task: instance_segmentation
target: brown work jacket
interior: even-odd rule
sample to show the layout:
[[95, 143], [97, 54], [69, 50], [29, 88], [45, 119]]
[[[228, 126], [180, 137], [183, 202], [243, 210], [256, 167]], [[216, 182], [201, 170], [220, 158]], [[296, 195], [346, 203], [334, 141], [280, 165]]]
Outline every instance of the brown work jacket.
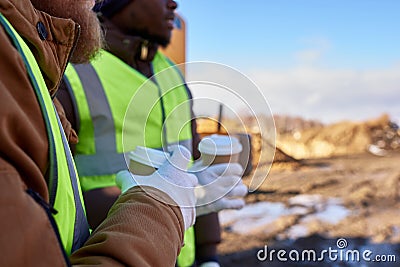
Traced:
[[[4, 29], [0, 26], [0, 211], [0, 250], [2, 254], [0, 258], [0, 266], [65, 266], [69, 264], [63, 257], [62, 249], [45, 211], [25, 190], [30, 189], [38, 193], [44, 201], [48, 202], [49, 198], [46, 174], [49, 162], [49, 145], [43, 117], [20, 54], [16, 49]], [[70, 258], [72, 265], [131, 266], [174, 266], [176, 257], [180, 250], [183, 240], [183, 221], [179, 208], [166, 205], [155, 200], [144, 193], [141, 189], [136, 188], [130, 190], [119, 198], [111, 210], [106, 220], [92, 234], [83, 247], [75, 252]], [[37, 61], [51, 95], [55, 93], [64, 71], [71, 51], [78, 37], [78, 25], [71, 20], [55, 18], [34, 9], [29, 0], [0, 0], [0, 11], [29, 46]], [[38, 22], [44, 25], [46, 39], [42, 40], [44, 27], [38, 27]], [[164, 193], [149, 188], [159, 194]]]

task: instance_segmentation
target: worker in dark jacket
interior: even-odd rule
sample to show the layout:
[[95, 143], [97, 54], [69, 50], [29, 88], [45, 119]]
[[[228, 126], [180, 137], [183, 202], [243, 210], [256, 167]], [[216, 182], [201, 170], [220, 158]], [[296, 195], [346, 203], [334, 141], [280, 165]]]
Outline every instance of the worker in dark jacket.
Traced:
[[[174, 23], [174, 12], [177, 6], [176, 2], [171, 0], [112, 0], [97, 4], [95, 8], [98, 12], [105, 33], [106, 49], [91, 64], [70, 66], [66, 72], [66, 84], [64, 93], [58, 95], [73, 126], [77, 131], [80, 140], [75, 149], [78, 172], [80, 173], [90, 223], [95, 227], [104, 219], [109, 208], [120, 193], [115, 184], [115, 176], [118, 171], [125, 168], [125, 161], [121, 159], [127, 148], [122, 145], [123, 121], [127, 110], [135, 115], [134, 120], [128, 122], [130, 133], [124, 138], [129, 140], [129, 150], [133, 150], [136, 146], [143, 146], [162, 149], [165, 141], [168, 145], [178, 143], [187, 147], [196, 158], [199, 154], [197, 148], [199, 140], [191, 105], [191, 95], [178, 68], [160, 52], [158, 48], [168, 46]], [[194, 229], [189, 229], [185, 235], [185, 245], [178, 259], [178, 266], [192, 266], [196, 257], [198, 265], [205, 263], [218, 267], [217, 245], [220, 241], [220, 231], [217, 213], [212, 213], [197, 217]], [[241, 169], [232, 164], [233, 177], [240, 177]], [[108, 166], [110, 162], [120, 162], [118, 169], [114, 163], [112, 169]], [[219, 169], [219, 176], [223, 174], [224, 169]], [[154, 107], [151, 113], [147, 107]], [[238, 186], [244, 187], [240, 180]], [[219, 206], [219, 210], [228, 206]], [[241, 208], [242, 203], [234, 208]], [[171, 84], [175, 85], [171, 91]]]
[[[194, 220], [194, 190], [182, 191], [185, 201], [181, 203], [164, 185], [155, 183], [140, 187], [140, 182], [133, 184], [131, 177], [121, 177], [124, 191], [101, 225], [90, 236], [77, 175], [66, 138], [72, 135], [66, 119], [62, 120], [66, 132], [65, 136], [52, 101], [69, 60], [78, 63], [86, 62], [100, 47], [98, 20], [92, 10], [92, 1], [58, 0], [0, 0], [0, 156], [0, 248], [1, 252], [0, 266], [131, 266], [173, 266], [182, 245], [184, 231]], [[196, 177], [178, 169], [171, 164], [166, 164], [156, 175], [157, 180], [164, 178], [171, 183], [189, 187], [196, 185]], [[173, 153], [173, 164], [180, 166], [187, 164], [187, 156]], [[154, 180], [155, 176], [145, 176], [146, 180]]]

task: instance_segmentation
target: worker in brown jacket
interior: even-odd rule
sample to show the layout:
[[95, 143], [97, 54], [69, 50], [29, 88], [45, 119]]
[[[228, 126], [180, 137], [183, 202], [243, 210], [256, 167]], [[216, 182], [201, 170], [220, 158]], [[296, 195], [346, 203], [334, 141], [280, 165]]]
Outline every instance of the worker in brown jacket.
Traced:
[[[0, 246], [1, 253], [0, 266], [66, 266], [70, 265], [133, 266], [173, 266], [183, 242], [183, 231], [194, 222], [194, 197], [192, 188], [196, 183], [196, 178], [167, 163], [155, 174], [159, 177], [146, 176], [146, 186], [141, 186], [140, 176], [136, 180], [124, 179], [121, 184], [123, 192], [102, 224], [89, 236], [79, 183], [60, 121], [54, 109], [52, 101], [68, 61], [81, 63], [87, 61], [100, 46], [97, 21], [91, 9], [95, 1], [55, 0], [0, 0], [0, 102], [0, 227], [1, 231]], [[190, 188], [181, 192], [180, 199], [160, 183], [160, 176], [170, 183]], [[173, 154], [171, 162], [179, 167], [185, 166], [185, 151], [181, 149], [183, 154]], [[65, 127], [67, 137], [74, 136], [64, 118], [62, 122]]]

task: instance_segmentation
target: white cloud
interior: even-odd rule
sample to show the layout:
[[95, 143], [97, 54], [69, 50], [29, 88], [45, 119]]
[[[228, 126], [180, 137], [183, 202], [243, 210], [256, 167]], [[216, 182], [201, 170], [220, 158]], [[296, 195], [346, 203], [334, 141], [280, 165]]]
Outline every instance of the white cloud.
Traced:
[[327, 122], [345, 119], [359, 120], [377, 116], [384, 112], [388, 113], [395, 117], [400, 116], [400, 106], [398, 102], [400, 99], [400, 66], [394, 66], [391, 68], [376, 70], [366, 70], [362, 71], [350, 70], [326, 69], [319, 69], [315, 67], [302, 67], [278, 71], [270, 70], [260, 70], [250, 74], [252, 78], [267, 97], [274, 113], [282, 113], [300, 115], [311, 118], [319, 119]]
[[299, 61], [304, 62], [312, 62], [316, 61], [320, 58], [322, 54], [321, 51], [317, 50], [305, 50], [296, 54], [296, 57]]
[[321, 60], [324, 54], [331, 48], [331, 44], [329, 40], [325, 38], [321, 37], [315, 37], [313, 38], [309, 38], [301, 40], [300, 42], [305, 44], [308, 48], [307, 48], [296, 53], [295, 54], [294, 56], [297, 60], [299, 65], [309, 65], [317, 62]]
[[[376, 117], [386, 111], [397, 121], [400, 117], [400, 66], [396, 65], [383, 69], [374, 69], [361, 71], [348, 69], [323, 69], [308, 65], [282, 70], [274, 70], [268, 69], [255, 71], [247, 74], [261, 90], [257, 93], [249, 81], [245, 81], [247, 77], [234, 72], [209, 69], [197, 70], [202, 72], [202, 79], [215, 79], [224, 84], [241, 97], [239, 102], [245, 100], [258, 113], [264, 113], [268, 111], [265, 102], [260, 99], [265, 96], [274, 114], [286, 114], [306, 117], [307, 118], [318, 119], [324, 122], [332, 122], [345, 119], [354, 120], [361, 120]], [[209, 89], [193, 90], [194, 96], [204, 96], [213, 97], [235, 109], [240, 105], [234, 101], [232, 93], [226, 94], [218, 90], [209, 87]], [[199, 109], [209, 110], [209, 106], [205, 105]]]

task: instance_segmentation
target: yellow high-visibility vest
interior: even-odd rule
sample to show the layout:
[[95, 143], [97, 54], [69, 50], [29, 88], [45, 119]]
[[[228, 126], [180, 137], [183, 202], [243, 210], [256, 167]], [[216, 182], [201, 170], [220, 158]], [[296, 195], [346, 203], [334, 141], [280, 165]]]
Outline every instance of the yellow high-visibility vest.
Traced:
[[39, 67], [32, 53], [27, 45], [24, 41], [2, 14], [0, 14], [0, 21], [24, 61], [26, 70], [36, 94], [43, 116], [48, 136], [49, 146], [49, 181], [48, 185], [50, 198], [49, 205], [57, 211], [53, 216], [57, 226], [61, 241], [67, 255], [80, 248], [89, 236], [89, 227], [86, 218], [82, 195], [79, 181], [72, 156], [61, 124]]
[[[155, 76], [149, 79], [107, 51], [101, 51], [99, 56], [89, 64], [69, 65], [65, 73], [65, 80], [76, 109], [79, 142], [76, 147], [75, 159], [80, 177], [83, 191], [106, 187], [115, 186], [115, 176], [118, 171], [128, 169], [125, 159], [126, 153], [133, 150], [138, 146], [160, 149], [167, 145], [180, 144], [192, 151], [191, 104], [187, 89], [183, 78], [179, 70], [159, 51], [151, 63]], [[180, 266], [191, 266], [194, 261], [194, 231], [191, 227], [185, 234], [185, 244], [178, 261]]]

